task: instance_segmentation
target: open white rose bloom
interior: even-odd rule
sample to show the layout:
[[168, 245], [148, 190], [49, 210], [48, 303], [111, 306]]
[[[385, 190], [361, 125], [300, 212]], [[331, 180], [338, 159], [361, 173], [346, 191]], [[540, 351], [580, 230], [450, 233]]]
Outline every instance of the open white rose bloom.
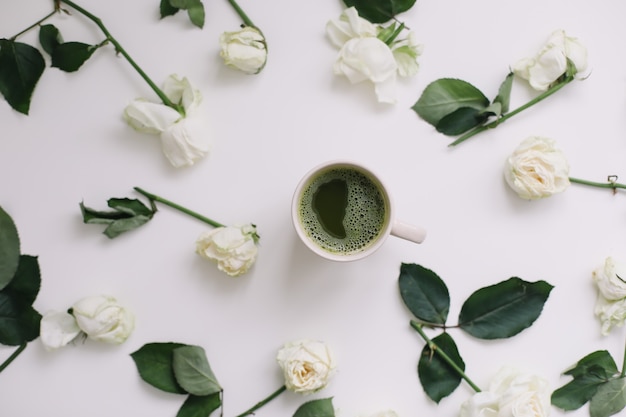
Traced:
[[120, 344], [127, 340], [134, 329], [134, 315], [128, 310], [119, 304], [114, 297], [101, 295], [86, 297], [76, 302], [72, 307], [72, 313], [80, 330], [86, 334], [89, 338], [95, 340], [113, 344]]
[[595, 308], [595, 313], [601, 323], [601, 333], [608, 336], [613, 326], [622, 327], [626, 318], [626, 265], [615, 261], [612, 257], [608, 257], [603, 266], [593, 271], [592, 276], [593, 281], [597, 288], [598, 292]]
[[160, 135], [162, 150], [169, 162], [175, 167], [190, 166], [207, 155], [210, 149], [209, 142], [201, 119], [197, 114], [197, 110], [202, 98], [200, 92], [192, 87], [187, 78], [180, 79], [177, 75], [170, 75], [163, 84], [162, 91], [173, 103], [181, 105], [185, 112], [184, 116], [174, 109], [164, 104], [151, 102], [142, 98], [132, 101], [123, 112], [124, 118], [130, 126], [140, 132]]
[[291, 391], [303, 394], [310, 394], [319, 391], [327, 385], [335, 369], [334, 359], [332, 353], [327, 345], [322, 342], [304, 339], [286, 343], [278, 352], [277, 357], [277, 361], [283, 372], [286, 388]]
[[238, 276], [243, 274], [249, 270], [256, 260], [258, 249], [256, 245], [256, 241], [258, 237], [255, 226], [249, 224], [242, 226], [233, 226], [219, 227], [205, 232], [200, 235], [196, 242], [196, 252], [204, 258], [217, 263], [218, 269], [231, 276]]

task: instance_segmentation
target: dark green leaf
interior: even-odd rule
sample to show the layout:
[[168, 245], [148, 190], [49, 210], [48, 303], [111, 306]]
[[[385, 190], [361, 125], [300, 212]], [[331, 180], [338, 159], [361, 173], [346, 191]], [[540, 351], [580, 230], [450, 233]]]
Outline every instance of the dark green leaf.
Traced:
[[85, 206], [82, 201], [80, 205], [84, 223], [91, 224], [108, 224], [104, 231], [105, 235], [110, 238], [114, 238], [125, 232], [133, 230], [141, 226], [151, 220], [156, 211], [147, 207], [141, 202], [135, 199], [119, 198], [112, 198], [108, 200], [108, 205], [115, 211], [98, 211]]
[[173, 350], [173, 367], [175, 378], [179, 385], [189, 393], [196, 396], [205, 396], [217, 393], [222, 390], [210, 366], [203, 348], [198, 346], [183, 346]]
[[553, 392], [551, 396], [551, 404], [566, 411], [576, 410], [581, 407], [591, 399], [596, 393], [600, 385], [606, 383], [607, 379], [601, 379], [594, 375], [582, 375], [577, 377], [565, 385]]
[[173, 351], [178, 348], [185, 346], [184, 344], [167, 342], [165, 343], [150, 343], [146, 344], [136, 351], [130, 354], [135, 363], [141, 378], [146, 382], [157, 388], [167, 392], [183, 394], [187, 392], [177, 383], [174, 373], [173, 366]]
[[488, 113], [472, 107], [462, 107], [443, 117], [435, 126], [437, 131], [449, 136], [453, 136], [461, 134], [483, 123], [488, 117]]
[[207, 417], [214, 411], [219, 408], [222, 404], [220, 393], [217, 393], [205, 396], [199, 396], [189, 395], [177, 413], [177, 417]]
[[499, 115], [508, 112], [510, 103], [510, 98], [514, 77], [514, 73], [510, 72], [502, 83], [499, 88], [498, 94], [494, 100], [494, 103], [499, 103], [501, 106], [501, 113], [496, 114]]
[[7, 286], [13, 278], [17, 270], [20, 260], [20, 243], [17, 228], [9, 214], [0, 207], [0, 290]]
[[26, 306], [32, 305], [38, 295], [41, 283], [40, 271], [37, 257], [26, 255], [21, 255], [19, 264], [15, 276], [8, 286], [1, 290], [14, 300]]
[[392, 19], [397, 15], [410, 9], [415, 4], [416, 0], [343, 0], [347, 7], [355, 7], [359, 13], [359, 15], [373, 23], [384, 23]]
[[[423, 388], [428, 397], [437, 403], [442, 399], [452, 393], [459, 385], [462, 379], [459, 373], [456, 371], [434, 351], [426, 345], [423, 350], [418, 365], [418, 375]], [[465, 365], [458, 351], [456, 344], [450, 335], [444, 332], [431, 340], [436, 344], [437, 348], [446, 354], [461, 370], [465, 371]]]
[[32, 95], [37, 84], [45, 68], [45, 61], [39, 50], [27, 44], [21, 43], [5, 39], [0, 39], [0, 91], [6, 100], [13, 109], [24, 114], [28, 114]]
[[49, 55], [52, 55], [54, 51], [57, 46], [63, 43], [62, 37], [59, 31], [55, 26], [51, 24], [47, 24], [40, 27], [39, 36], [39, 40], [42, 47]]
[[126, 213], [133, 216], [152, 216], [155, 212], [149, 208], [145, 205], [139, 200], [135, 199], [121, 198], [112, 198], [107, 201], [109, 207], [121, 212]]
[[468, 333], [478, 338], [487, 339], [507, 338], [517, 334], [531, 325], [538, 318], [551, 291], [554, 287], [543, 280], [533, 283], [526, 282], [516, 276], [500, 283], [480, 289], [472, 294], [463, 305], [459, 317], [459, 326]]
[[468, 82], [457, 79], [443, 78], [430, 83], [424, 90], [418, 100], [412, 108], [423, 120], [436, 127], [439, 123], [441, 119], [460, 108], [469, 107], [482, 111], [489, 105], [489, 101], [485, 95], [479, 90]]
[[591, 374], [600, 379], [606, 380], [619, 372], [616, 364], [609, 352], [605, 350], [596, 351], [586, 356], [576, 363], [578, 364], [563, 373], [566, 375], [570, 375], [574, 378], [588, 374]]
[[618, 413], [626, 407], [626, 378], [622, 377], [610, 381], [598, 387], [596, 394], [590, 399], [590, 417], [607, 417]]
[[180, 9], [187, 10], [190, 21], [196, 26], [200, 28], [204, 27], [205, 13], [203, 4], [201, 0], [169, 0], [170, 6], [174, 8]]
[[296, 411], [292, 417], [335, 417], [335, 412], [334, 408], [332, 404], [332, 398], [326, 398], [324, 399], [318, 399], [309, 401], [302, 404]]
[[51, 56], [51, 66], [56, 67], [67, 72], [73, 72], [78, 70], [82, 66], [85, 61], [91, 57], [93, 53], [97, 50], [98, 46], [91, 45], [79, 42], [66, 42], [55, 47]]
[[18, 300], [3, 291], [0, 294], [0, 344], [17, 346], [33, 340], [39, 336], [41, 316], [33, 307]]
[[450, 301], [448, 290], [444, 282], [434, 272], [419, 265], [402, 263], [400, 271], [399, 282], [400, 293], [403, 300], [408, 309], [420, 320], [427, 323], [444, 325], [449, 311]]
[[162, 18], [176, 14], [180, 9], [171, 5], [169, 0], [161, 0], [160, 3], [160, 17]]

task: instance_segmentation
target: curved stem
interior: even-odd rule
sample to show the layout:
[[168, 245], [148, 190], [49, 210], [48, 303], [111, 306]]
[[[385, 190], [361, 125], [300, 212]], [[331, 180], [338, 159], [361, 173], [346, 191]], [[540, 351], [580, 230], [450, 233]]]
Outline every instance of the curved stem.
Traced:
[[601, 188], [606, 188], [613, 189], [615, 192], [618, 188], [622, 189], [626, 189], [626, 185], [609, 180], [608, 182], [604, 183], [589, 181], [572, 177], [569, 177], [570, 182], [585, 185]]
[[243, 10], [238, 4], [235, 0], [228, 0], [228, 1], [235, 10], [242, 20], [246, 26], [254, 27], [258, 29], [256, 26]]
[[10, 38], [9, 39], [13, 41], [20, 36], [25, 33], [38, 26], [45, 21], [57, 13], [57, 10], [53, 10], [53, 11], [33, 24], [18, 33]]
[[213, 220], [198, 213], [188, 209], [171, 201], [157, 195], [148, 192], [138, 187], [134, 187], [134, 190], [138, 192], [148, 198], [152, 203], [156, 201], [178, 210], [182, 212], [208, 224], [215, 227], [224, 227], [224, 225]]
[[523, 105], [505, 114], [489, 123], [477, 127], [471, 130], [454, 141], [447, 146], [455, 146], [461, 143], [475, 135], [488, 129], [493, 128], [509, 119], [519, 113], [543, 100], [558, 91], [573, 80], [573, 77], [568, 77], [561, 82], [555, 85]]
[[0, 363], [0, 373], [27, 347], [27, 343], [24, 343], [18, 347], [1, 365]]
[[59, 0], [59, 1], [68, 5], [95, 23], [101, 30], [109, 41], [114, 45], [116, 52], [120, 53], [139, 74], [159, 97], [164, 104], [176, 110], [184, 116], [184, 111], [181, 106], [173, 103], [163, 92], [147, 75], [130, 56], [116, 39], [111, 34], [101, 20], [101, 19], [84, 9], [70, 0]]
[[625, 343], [624, 355], [623, 359], [622, 368], [620, 376], [623, 378], [624, 377], [626, 377], [626, 345]]
[[424, 340], [428, 346], [430, 350], [434, 352], [459, 374], [472, 388], [476, 392], [481, 392], [481, 390], [465, 373], [456, 363], [427, 336], [423, 330], [421, 324], [414, 320], [411, 320], [410, 324], [420, 335]]
[[242, 417], [247, 416], [252, 414], [257, 410], [268, 403], [279, 395], [286, 390], [286, 386], [284, 385], [277, 390], [261, 401], [259, 402], [249, 409], [235, 417]]

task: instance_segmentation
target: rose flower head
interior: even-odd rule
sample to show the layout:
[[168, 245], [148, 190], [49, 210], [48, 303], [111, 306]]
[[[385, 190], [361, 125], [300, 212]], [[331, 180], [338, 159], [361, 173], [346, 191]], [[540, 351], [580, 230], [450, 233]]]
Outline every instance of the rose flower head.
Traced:
[[322, 342], [303, 339], [287, 343], [277, 352], [277, 361], [283, 372], [286, 388], [294, 392], [304, 394], [310, 394], [319, 391], [327, 385], [335, 369], [334, 359], [332, 353], [327, 345]]

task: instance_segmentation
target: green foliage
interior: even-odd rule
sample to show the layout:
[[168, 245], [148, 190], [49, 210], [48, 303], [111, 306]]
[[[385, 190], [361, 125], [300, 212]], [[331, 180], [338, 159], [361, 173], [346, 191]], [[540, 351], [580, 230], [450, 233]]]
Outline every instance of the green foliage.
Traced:
[[402, 263], [400, 271], [399, 282], [400, 294], [405, 304], [412, 314], [423, 322], [442, 325], [446, 322], [449, 310], [450, 300], [448, 290], [444, 282], [434, 272], [419, 265]]
[[131, 356], [135, 363], [141, 378], [149, 384], [161, 390], [172, 393], [184, 394], [185, 390], [179, 385], [175, 377], [172, 364], [173, 360], [173, 350], [185, 346], [179, 343], [147, 343], [138, 350], [132, 353]]
[[39, 37], [39, 41], [44, 51], [50, 55], [52, 55], [56, 47], [63, 43], [63, 39], [61, 33], [54, 25], [48, 24], [40, 26]]
[[41, 77], [45, 68], [45, 61], [39, 50], [27, 44], [5, 39], [0, 39], [0, 91], [5, 99], [14, 110], [27, 115], [29, 113], [32, 95], [37, 83]]
[[80, 42], [65, 42], [54, 47], [51, 57], [51, 66], [55, 67], [67, 72], [73, 72], [78, 70], [82, 66], [85, 61], [91, 57], [98, 47]]
[[137, 199], [119, 198], [112, 198], [108, 200], [108, 206], [114, 210], [110, 211], [99, 211], [85, 206], [82, 202], [79, 204], [83, 218], [84, 223], [89, 224], [108, 224], [103, 233], [108, 237], [112, 239], [123, 233], [136, 229], [151, 220], [156, 210], [155, 206], [150, 208]]
[[180, 10], [187, 10], [188, 16], [192, 24], [200, 28], [203, 28], [205, 21], [205, 10], [201, 0], [160, 0], [160, 14], [161, 18], [174, 15]]
[[599, 386], [597, 391], [590, 401], [590, 417], [607, 417], [618, 413], [626, 407], [626, 378], [623, 376], [611, 380]]
[[392, 19], [399, 14], [408, 11], [416, 2], [416, 0], [344, 0], [345, 5], [348, 7], [355, 7], [361, 17], [368, 20], [373, 23], [384, 23]]
[[220, 393], [210, 394], [212, 395], [201, 396], [189, 395], [177, 413], [176, 417], [205, 417], [211, 415], [212, 412], [216, 410], [221, 406], [222, 402]]
[[212, 370], [206, 357], [204, 349], [198, 346], [183, 346], [173, 350], [173, 360], [172, 365], [176, 379], [182, 388], [187, 392], [196, 396], [205, 396], [223, 391]]
[[[438, 403], [445, 397], [451, 394], [459, 385], [463, 377], [426, 344], [422, 351], [418, 365], [418, 376], [426, 394], [434, 401]], [[458, 351], [456, 344], [450, 335], [445, 332], [432, 339], [437, 348], [442, 351], [458, 365], [461, 370], [465, 370], [465, 365]]]
[[12, 280], [17, 270], [20, 259], [20, 243], [17, 229], [11, 217], [0, 207], [0, 289], [6, 287]]
[[335, 412], [334, 408], [332, 404], [332, 398], [327, 398], [323, 399], [319, 399], [313, 400], [306, 402], [299, 407], [294, 414], [293, 417], [335, 417]]

